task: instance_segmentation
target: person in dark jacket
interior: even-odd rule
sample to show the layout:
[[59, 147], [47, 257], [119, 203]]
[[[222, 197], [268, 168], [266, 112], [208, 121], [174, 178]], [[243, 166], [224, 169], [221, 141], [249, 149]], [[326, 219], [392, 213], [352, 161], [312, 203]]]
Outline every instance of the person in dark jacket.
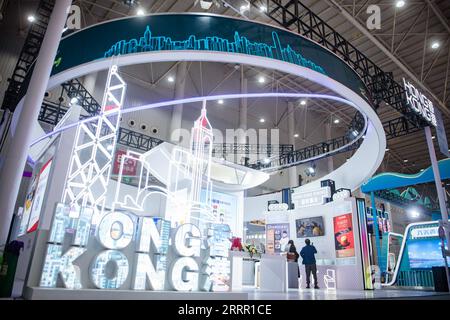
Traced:
[[314, 280], [315, 285], [314, 287], [315, 289], [319, 289], [318, 285], [317, 274], [317, 270], [315, 256], [314, 256], [317, 252], [316, 248], [312, 245], [309, 239], [305, 239], [306, 246], [301, 249], [300, 255], [304, 261], [302, 262], [305, 266], [306, 277], [307, 287], [305, 288], [309, 289], [310, 287], [310, 276], [312, 272]]
[[[297, 251], [293, 240], [289, 240], [288, 245], [289, 247], [287, 251], [290, 253], [294, 253], [295, 255], [295, 262], [298, 262], [299, 255]], [[300, 272], [298, 268], [298, 277], [300, 277]]]

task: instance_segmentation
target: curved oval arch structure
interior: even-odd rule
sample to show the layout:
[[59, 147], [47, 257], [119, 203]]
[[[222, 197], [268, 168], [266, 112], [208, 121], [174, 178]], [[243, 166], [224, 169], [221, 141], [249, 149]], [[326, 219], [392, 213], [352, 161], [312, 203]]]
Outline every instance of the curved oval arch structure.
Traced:
[[[333, 91], [352, 103], [368, 119], [364, 141], [354, 155], [343, 165], [322, 179], [332, 179], [339, 185], [352, 189], [356, 189], [371, 176], [382, 162], [386, 146], [386, 140], [382, 124], [365, 96], [365, 86], [357, 74], [343, 61], [328, 50], [309, 40], [291, 32], [263, 24], [228, 17], [200, 14], [164, 14], [142, 17], [133, 17], [110, 21], [81, 30], [63, 39], [58, 52], [48, 90], [68, 80], [94, 72], [107, 69], [113, 64], [121, 66], [154, 62], [181, 61], [200, 61], [245, 64], [263, 68], [268, 68], [308, 79]], [[301, 186], [301, 190], [315, 189], [320, 186], [320, 180]], [[84, 39], [90, 45], [84, 46], [78, 44]]]

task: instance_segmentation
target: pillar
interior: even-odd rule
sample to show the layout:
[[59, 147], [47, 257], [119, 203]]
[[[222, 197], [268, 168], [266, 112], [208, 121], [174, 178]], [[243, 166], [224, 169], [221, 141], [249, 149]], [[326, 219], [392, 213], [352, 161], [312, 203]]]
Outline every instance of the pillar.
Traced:
[[[187, 74], [187, 61], [181, 61], [177, 66], [176, 76], [175, 83], [175, 88], [174, 99], [176, 100], [184, 98], [185, 94], [185, 85]], [[172, 113], [169, 136], [170, 134], [170, 140], [172, 143], [176, 143], [180, 142], [180, 134], [175, 134], [177, 130], [182, 128], [183, 104], [179, 104], [174, 106]], [[183, 141], [183, 143], [190, 143], [187, 141]]]
[[[292, 102], [288, 102], [288, 138], [289, 144], [293, 145], [294, 146], [294, 150], [296, 149], [295, 142], [295, 136], [294, 138], [295, 132], [295, 110], [294, 103]], [[289, 184], [290, 187], [296, 187], [298, 184], [297, 169], [296, 165], [292, 167], [288, 168]]]
[[23, 105], [18, 116], [18, 125], [11, 141], [11, 145], [3, 167], [0, 174], [0, 201], [1, 205], [0, 218], [0, 246], [5, 244], [9, 230], [15, 204], [17, 197], [24, 168], [27, 158], [29, 146], [32, 138], [32, 132], [31, 128], [36, 125], [41, 106], [55, 58], [62, 32], [66, 22], [68, 8], [71, 4], [72, 0], [57, 0], [55, 4], [40, 51]]
[[[332, 123], [330, 118], [330, 120], [327, 124], [326, 122], [325, 129], [326, 139], [327, 141], [332, 139], [332, 134], [331, 136], [332, 128]], [[328, 173], [331, 173], [333, 170], [334, 172], [334, 163], [333, 158], [334, 157], [331, 156], [327, 157], [327, 161]]]
[[[247, 142], [247, 137], [246, 133], [247, 129], [247, 106], [248, 108], [247, 98], [241, 98], [239, 106], [239, 125], [238, 144], [246, 144]], [[248, 92], [247, 80], [244, 74], [244, 67], [245, 66], [241, 65], [240, 84], [241, 87], [239, 91], [243, 94]], [[239, 155], [238, 153], [237, 158], [238, 156], [237, 163], [240, 163], [241, 157], [250, 157], [250, 154]], [[257, 143], [257, 141], [249, 141], [248, 143]]]

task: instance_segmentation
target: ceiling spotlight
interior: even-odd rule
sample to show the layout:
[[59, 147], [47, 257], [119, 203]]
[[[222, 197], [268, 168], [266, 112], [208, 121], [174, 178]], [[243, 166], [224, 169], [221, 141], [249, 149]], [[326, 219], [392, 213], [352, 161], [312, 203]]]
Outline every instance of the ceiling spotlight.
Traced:
[[33, 23], [36, 19], [34, 15], [29, 15], [27, 18], [27, 20], [31, 23]]
[[173, 76], [169, 76], [167, 80], [169, 81], [167, 82], [174, 82], [175, 80]]
[[406, 163], [410, 160], [407, 159], [404, 159], [403, 162]]
[[405, 1], [403, 0], [399, 0], [397, 1], [396, 2], [396, 6], [397, 8], [401, 8], [404, 7], [405, 3]]
[[267, 12], [267, 7], [263, 5], [262, 4], [259, 8], [260, 11], [263, 12]]
[[294, 137], [297, 138], [299, 137], [299, 134], [295, 133], [297, 134], [294, 134]]
[[271, 161], [271, 159], [270, 158], [266, 158], [263, 160], [265, 164], [269, 164]]
[[341, 121], [337, 118], [332, 122], [335, 124], [339, 124], [340, 122]]
[[211, 0], [200, 0], [200, 4], [201, 8], [205, 10], [209, 10], [213, 3], [213, 1]]
[[420, 172], [423, 172], [424, 170], [425, 169], [420, 169]]
[[73, 105], [78, 103], [78, 98], [76, 97], [72, 97], [70, 101], [70, 105], [71, 103]]
[[244, 5], [240, 6], [240, 12], [241, 14], [249, 10], [250, 8], [250, 6], [248, 5]]
[[305, 101], [307, 100], [301, 100], [300, 104], [304, 106], [304, 104], [305, 106], [307, 102]]
[[434, 134], [432, 137], [433, 141], [435, 138]]
[[223, 105], [224, 104], [224, 100], [223, 99], [219, 99], [218, 102], [218, 104]]
[[385, 149], [386, 153], [387, 152], [391, 150], [388, 148]]
[[436, 41], [432, 43], [431, 48], [434, 49], [438, 49], [440, 47], [440, 43], [437, 41]]
[[263, 119], [262, 117], [259, 121], [260, 123], [264, 123], [265, 121], [264, 117]]
[[408, 214], [409, 214], [411, 218], [418, 218], [420, 216], [420, 212], [415, 209], [410, 209], [409, 211], [408, 209]]
[[137, 13], [138, 16], [144, 16], [145, 14], [145, 12], [143, 8], [138, 8], [136, 13]]
[[258, 77], [258, 82], [261, 83], [265, 83], [265, 78], [263, 76], [259, 76], [261, 77]]
[[352, 133], [353, 136], [356, 137], [358, 136], [359, 132], [357, 130], [353, 130]]

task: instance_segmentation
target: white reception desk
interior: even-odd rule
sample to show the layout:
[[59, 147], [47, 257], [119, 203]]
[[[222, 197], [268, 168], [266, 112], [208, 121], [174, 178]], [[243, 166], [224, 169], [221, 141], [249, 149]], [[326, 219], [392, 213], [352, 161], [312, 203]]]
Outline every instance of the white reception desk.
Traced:
[[[259, 274], [260, 290], [265, 291], [286, 292], [288, 287], [287, 274], [287, 261], [285, 255], [276, 255], [262, 254], [259, 259]], [[232, 291], [237, 291], [242, 290], [243, 282], [244, 258], [250, 258], [248, 252], [230, 251], [231, 267], [231, 283]], [[256, 278], [258, 278], [256, 270]]]

